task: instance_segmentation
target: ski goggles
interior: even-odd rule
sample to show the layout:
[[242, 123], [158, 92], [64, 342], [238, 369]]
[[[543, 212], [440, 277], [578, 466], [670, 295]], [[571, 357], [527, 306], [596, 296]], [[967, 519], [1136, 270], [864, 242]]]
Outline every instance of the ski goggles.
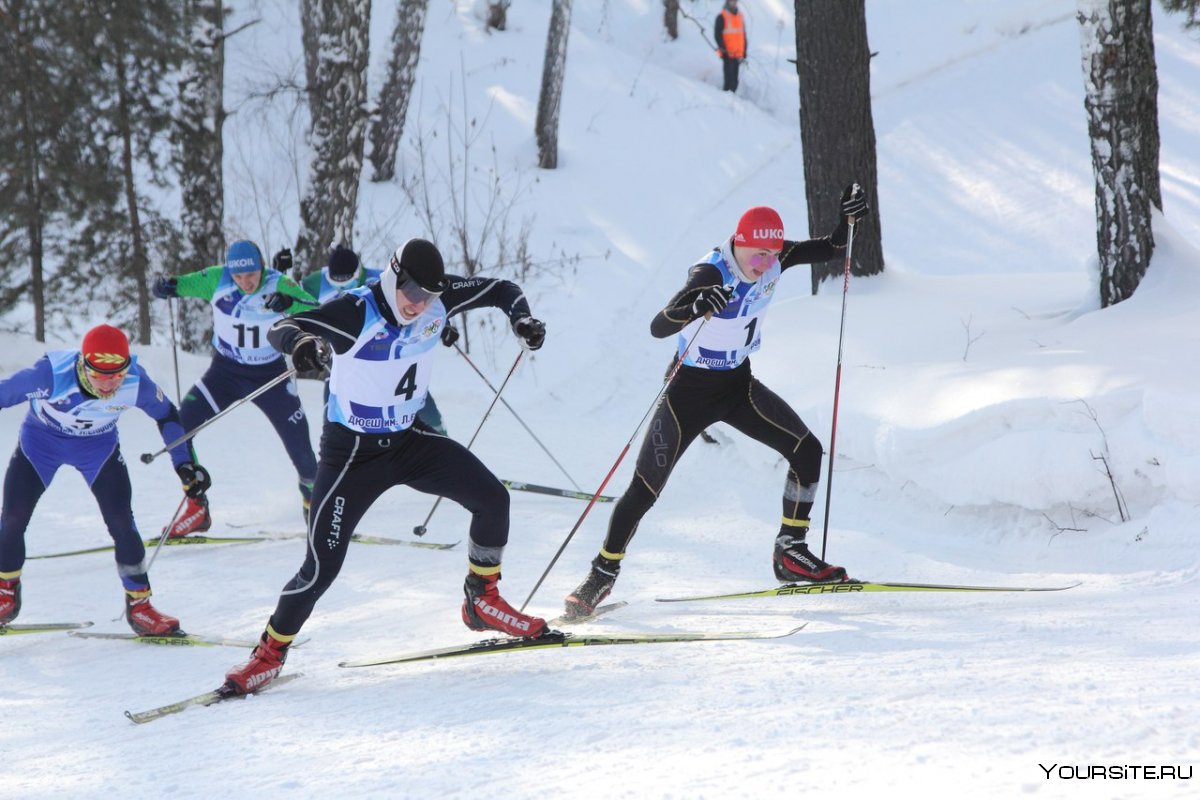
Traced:
[[393, 254], [390, 266], [396, 276], [396, 287], [409, 303], [416, 304], [430, 303], [437, 299], [444, 291], [444, 280], [440, 289], [431, 290], [421, 285], [398, 261]]
[[99, 359], [93, 360], [86, 356], [82, 357], [82, 366], [91, 374], [99, 376], [111, 376], [123, 374], [128, 371], [131, 361], [127, 358], [123, 359], [107, 354], [101, 354]]
[[106, 398], [111, 397], [122, 384], [131, 364], [128, 359], [118, 366], [98, 366], [94, 364], [85, 357], [81, 357], [77, 363], [77, 375], [80, 385], [86, 390], [97, 397]]

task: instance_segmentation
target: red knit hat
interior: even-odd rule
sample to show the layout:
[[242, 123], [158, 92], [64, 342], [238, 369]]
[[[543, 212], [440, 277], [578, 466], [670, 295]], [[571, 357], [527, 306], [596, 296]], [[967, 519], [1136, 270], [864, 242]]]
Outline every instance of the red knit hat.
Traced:
[[128, 368], [130, 360], [129, 340], [120, 329], [110, 325], [102, 324], [91, 329], [84, 335], [81, 346], [81, 353], [88, 368], [96, 372], [105, 373], [116, 373]]
[[777, 251], [782, 250], [784, 237], [783, 223], [778, 213], [770, 207], [760, 206], [748, 209], [740, 218], [733, 237], [733, 244], [753, 248], [762, 248]]

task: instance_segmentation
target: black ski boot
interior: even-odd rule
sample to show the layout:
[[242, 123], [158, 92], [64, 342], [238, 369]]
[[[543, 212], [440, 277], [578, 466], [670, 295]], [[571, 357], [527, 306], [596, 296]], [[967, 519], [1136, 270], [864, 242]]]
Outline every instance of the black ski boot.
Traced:
[[776, 537], [773, 559], [773, 565], [776, 578], [783, 582], [833, 583], [847, 581], [848, 577], [845, 568], [826, 563], [810, 551], [803, 536], [798, 537], [792, 534], [781, 533]]
[[565, 616], [574, 617], [588, 616], [593, 613], [598, 605], [611, 593], [620, 570], [620, 561], [598, 555], [593, 561], [588, 575], [572, 594], [565, 598]]

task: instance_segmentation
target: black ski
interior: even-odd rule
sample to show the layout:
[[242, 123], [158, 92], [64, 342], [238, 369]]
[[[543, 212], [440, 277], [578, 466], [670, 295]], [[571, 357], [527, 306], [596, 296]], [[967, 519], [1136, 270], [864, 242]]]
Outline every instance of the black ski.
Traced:
[[[224, 686], [217, 689], [206, 692], [188, 699], [142, 712], [131, 712], [127, 710], [123, 714], [135, 724], [144, 724], [172, 714], [178, 713], [194, 706], [209, 706], [230, 699], [244, 698], [246, 695], [235, 694]], [[283, 684], [302, 676], [302, 673], [290, 673], [279, 675], [260, 691], [264, 691]]]
[[[502, 479], [501, 482], [508, 488], [513, 490], [530, 492], [586, 501], [592, 500], [593, 494], [585, 492], [543, 486], [516, 481]], [[614, 502], [617, 498], [613, 496], [600, 495], [596, 497], [596, 502]]]
[[85, 622], [13, 624], [0, 624], [0, 636], [24, 634], [34, 634], [67, 631], [89, 627], [94, 624], [89, 621]]
[[533, 650], [568, 647], [710, 641], [727, 641], [782, 638], [794, 634], [805, 627], [806, 623], [786, 632], [767, 634], [751, 632], [714, 633], [702, 632], [631, 633], [621, 634], [580, 634], [552, 631], [536, 638], [496, 638], [468, 644], [385, 657], [340, 662], [338, 666], [351, 668], [423, 661], [464, 656], [482, 655], [519, 650]]
[[547, 621], [547, 626], [553, 628], [563, 625], [583, 624], [592, 621], [601, 616], [624, 607], [628, 604], [625, 600], [598, 606], [591, 614], [575, 616], [564, 614]]
[[868, 592], [1047, 592], [1062, 591], [1076, 587], [1079, 583], [1059, 586], [1043, 587], [1011, 586], [976, 586], [949, 584], [888, 583], [851, 581], [838, 583], [788, 584], [768, 589], [712, 595], [664, 598], [655, 598], [659, 602], [683, 602], [793, 595], [809, 595], [852, 594]]

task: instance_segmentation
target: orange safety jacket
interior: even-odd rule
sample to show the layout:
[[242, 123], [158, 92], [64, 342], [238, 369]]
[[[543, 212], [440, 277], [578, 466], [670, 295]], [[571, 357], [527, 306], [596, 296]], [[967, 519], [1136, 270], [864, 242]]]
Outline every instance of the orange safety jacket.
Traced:
[[730, 58], [744, 58], [746, 51], [746, 41], [743, 17], [740, 12], [732, 13], [723, 7], [721, 14], [724, 23], [723, 27], [722, 42], [725, 55]]

